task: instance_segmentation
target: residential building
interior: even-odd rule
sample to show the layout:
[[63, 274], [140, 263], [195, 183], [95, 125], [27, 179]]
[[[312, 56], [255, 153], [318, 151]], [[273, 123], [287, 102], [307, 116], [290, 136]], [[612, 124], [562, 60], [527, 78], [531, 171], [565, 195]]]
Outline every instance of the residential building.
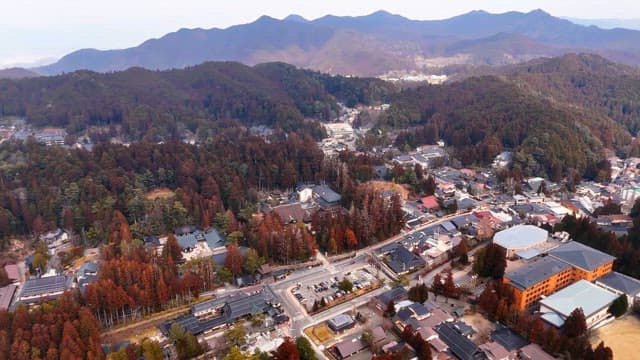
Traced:
[[540, 346], [534, 343], [525, 346], [520, 349], [519, 355], [522, 360], [554, 360], [557, 359], [550, 355], [540, 348]]
[[485, 355], [475, 343], [456, 330], [452, 323], [445, 322], [435, 327], [435, 329], [439, 337], [448, 347], [451, 353], [461, 360], [482, 360], [486, 359]]
[[359, 336], [354, 338], [346, 339], [335, 344], [335, 351], [337, 356], [338, 354], [339, 359], [345, 359], [358, 353], [367, 348], [367, 344], [362, 341]]
[[573, 282], [573, 270], [571, 266], [557, 259], [548, 256], [536, 260], [504, 275], [503, 282], [511, 286], [513, 290], [515, 301], [514, 305], [519, 310], [523, 310], [532, 305], [543, 296], [548, 296], [560, 289], [565, 287]]
[[426, 262], [422, 257], [409, 251], [404, 246], [396, 245], [392, 250], [387, 253], [387, 264], [392, 270], [398, 274], [405, 274], [416, 270], [425, 266]]
[[618, 295], [593, 284], [585, 280], [579, 280], [579, 281], [567, 287], [540, 301], [540, 311], [542, 319], [552, 325], [559, 328], [563, 326], [566, 319], [575, 309], [581, 308], [586, 319], [587, 328], [591, 328], [611, 316], [608, 312], [608, 308], [618, 296]]
[[341, 200], [341, 196], [329, 187], [326, 185], [318, 185], [313, 188], [313, 198], [321, 207], [326, 209], [335, 207], [340, 206]]

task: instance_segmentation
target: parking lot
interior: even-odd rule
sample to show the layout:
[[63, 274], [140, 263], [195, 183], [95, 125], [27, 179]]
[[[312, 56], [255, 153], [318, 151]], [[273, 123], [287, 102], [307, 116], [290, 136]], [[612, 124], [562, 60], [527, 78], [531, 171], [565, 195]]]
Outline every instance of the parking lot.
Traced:
[[[319, 282], [310, 284], [303, 284], [299, 283], [292, 290], [293, 296], [306, 308], [307, 312], [312, 312], [315, 303], [322, 304], [329, 306], [332, 303], [350, 294], [358, 291], [378, 284], [379, 282], [373, 275], [364, 269], [359, 269], [354, 271], [345, 273], [343, 277], [335, 276]], [[352, 286], [351, 290], [345, 289], [346, 285], [341, 288], [340, 284], [346, 279]]]

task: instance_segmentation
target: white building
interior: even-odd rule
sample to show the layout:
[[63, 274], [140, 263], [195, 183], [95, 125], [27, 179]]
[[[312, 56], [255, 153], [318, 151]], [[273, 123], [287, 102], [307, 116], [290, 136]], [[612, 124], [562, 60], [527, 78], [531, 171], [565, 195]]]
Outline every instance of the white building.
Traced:
[[496, 233], [494, 237], [493, 242], [506, 250], [506, 256], [509, 258], [513, 257], [516, 253], [536, 248], [542, 246], [547, 242], [548, 232], [545, 230], [536, 226], [530, 225], [518, 225]]
[[608, 311], [609, 307], [618, 296], [618, 295], [593, 284], [585, 280], [581, 280], [569, 286], [540, 301], [540, 312], [543, 320], [559, 328], [563, 326], [566, 319], [576, 308], [581, 308], [586, 319], [586, 324], [589, 329], [612, 316]]

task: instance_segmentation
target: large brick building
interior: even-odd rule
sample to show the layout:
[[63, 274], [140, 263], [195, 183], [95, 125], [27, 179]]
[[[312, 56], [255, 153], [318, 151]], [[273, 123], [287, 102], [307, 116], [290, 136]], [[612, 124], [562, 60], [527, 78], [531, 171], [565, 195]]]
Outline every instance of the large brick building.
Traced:
[[555, 249], [546, 256], [533, 261], [518, 269], [505, 274], [503, 282], [511, 286], [515, 296], [515, 305], [519, 310], [523, 310], [534, 304], [543, 296], [548, 296], [563, 288], [580, 280], [592, 281], [612, 271], [614, 257], [576, 242], [570, 242]]

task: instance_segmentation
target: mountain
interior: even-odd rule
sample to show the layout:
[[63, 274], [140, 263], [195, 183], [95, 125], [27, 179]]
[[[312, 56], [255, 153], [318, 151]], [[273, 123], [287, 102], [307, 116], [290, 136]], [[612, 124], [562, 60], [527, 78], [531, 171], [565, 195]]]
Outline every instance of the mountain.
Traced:
[[588, 51], [597, 53], [616, 61], [635, 65], [640, 64], [640, 31], [621, 29], [604, 30], [593, 26], [583, 26], [552, 16], [540, 9], [528, 13], [512, 12], [493, 14], [482, 11], [475, 11], [445, 20], [417, 21], [383, 11], [364, 16], [344, 17], [329, 15], [313, 20], [307, 20], [297, 15], [292, 15], [280, 20], [264, 16], [251, 23], [220, 29], [183, 29], [126, 49], [101, 51], [93, 49], [83, 49], [64, 56], [56, 63], [35, 69], [42, 74], [56, 74], [82, 69], [104, 72], [122, 70], [136, 66], [152, 69], [182, 68], [208, 61], [237, 61], [251, 65], [272, 61], [282, 61], [301, 67], [341, 74], [375, 76], [396, 70], [426, 70], [456, 64], [487, 65], [499, 65], [526, 61], [538, 56], [555, 56], [570, 52]]
[[0, 79], [17, 79], [40, 76], [39, 74], [33, 71], [22, 68], [9, 68], [5, 69], [0, 69]]
[[270, 63], [251, 67], [235, 62], [209, 62], [196, 66], [178, 70], [152, 71], [140, 68], [131, 68], [125, 71], [102, 74], [83, 70], [56, 76], [17, 80], [0, 80], [0, 115], [24, 116], [31, 125], [64, 127], [73, 134], [89, 128], [111, 126], [127, 140], [145, 139], [155, 141], [181, 137], [185, 127], [193, 132], [210, 127], [223, 120], [236, 120], [248, 126], [261, 125], [289, 130], [303, 128], [314, 129], [306, 123], [306, 118], [327, 119], [336, 116], [338, 101], [354, 106], [359, 103], [367, 104], [384, 99], [394, 88], [381, 80], [331, 76], [297, 68], [283, 63]]
[[616, 64], [598, 55], [586, 54], [569, 54], [557, 58], [533, 60], [527, 63], [492, 69], [492, 75], [471, 77], [439, 86], [428, 86], [405, 90], [394, 96], [389, 111], [380, 117], [377, 129], [395, 130], [398, 135], [395, 141], [397, 146], [415, 146], [432, 143], [441, 138], [452, 146], [463, 165], [488, 164], [503, 148], [515, 151], [516, 168], [525, 175], [547, 175], [554, 179], [575, 170], [589, 178], [596, 178], [604, 168], [605, 150], [614, 150], [620, 153], [635, 155], [640, 153], [640, 145], [631, 141], [640, 128], [640, 69]]
[[636, 30], [640, 30], [640, 19], [592, 19], [570, 18], [565, 18], [568, 20], [576, 24], [588, 26], [593, 25], [605, 29], [622, 28]]

